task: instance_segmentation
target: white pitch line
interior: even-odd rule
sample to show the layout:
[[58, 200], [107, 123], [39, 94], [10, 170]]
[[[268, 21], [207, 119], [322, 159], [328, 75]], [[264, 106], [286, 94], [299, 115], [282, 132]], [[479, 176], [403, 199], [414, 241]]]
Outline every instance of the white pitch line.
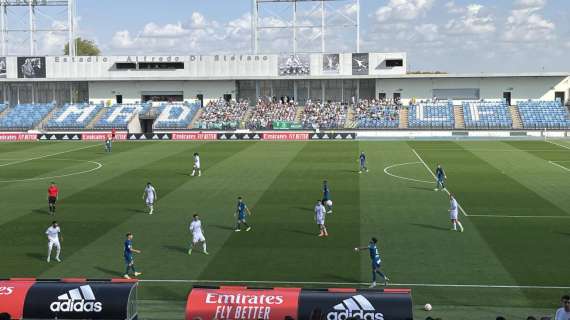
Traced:
[[[413, 152], [420, 161], [430, 173], [433, 177], [435, 180], [433, 181], [437, 181], [437, 179], [434, 173], [433, 172], [421, 157], [416, 151], [413, 147], [412, 150]], [[458, 202], [457, 203], [460, 210], [463, 214], [465, 216], [469, 216]], [[449, 195], [450, 195], [450, 193], [447, 189], [447, 188], [442, 189]]]
[[404, 163], [396, 164], [392, 165], [385, 168], [384, 169], [384, 173], [395, 178], [406, 180], [423, 183], [427, 183], [431, 184], [434, 182], [424, 180], [420, 180], [412, 178], [405, 177], [396, 175], [389, 172], [388, 171], [389, 169], [401, 166], [412, 164], [421, 164], [421, 162], [406, 162], [408, 163]]
[[[570, 169], [557, 163], [553, 161], [548, 161], [549, 163], [562, 169], [566, 171], [570, 172]], [[559, 161], [562, 162], [569, 162], [567, 161]]]
[[478, 217], [499, 218], [526, 218], [533, 219], [538, 218], [559, 219], [570, 219], [570, 216], [531, 216], [511, 215], [485, 215], [473, 214], [469, 214], [469, 217]]
[[91, 145], [79, 148], [64, 151], [37, 157], [11, 162], [3, 164], [0, 164], [0, 167], [27, 162], [31, 161], [45, 158], [55, 156], [61, 154], [77, 151], [89, 148], [96, 146], [98, 146], [96, 143], [95, 145]]
[[[171, 279], [141, 279], [137, 282], [148, 283], [188, 283], [235, 284], [265, 284], [288, 285], [317, 285], [334, 286], [338, 285], [345, 286], [367, 286], [371, 283], [355, 282], [313, 282], [287, 281], [247, 280], [243, 281], [239, 280], [187, 280], [181, 279], [177, 280]], [[546, 286], [514, 285], [497, 285], [475, 284], [439, 284], [417, 283], [389, 283], [388, 286], [429, 287], [471, 288], [488, 288], [511, 289], [560, 289], [565, 290], [570, 289], [570, 286]]]
[[[44, 177], [27, 178], [23, 179], [4, 180], [0, 180], [0, 183], [22, 182], [31, 181], [38, 181], [52, 179], [61, 178], [78, 175], [85, 174], [98, 170], [104, 166], [100, 162], [89, 160], [67, 159], [51, 159], [58, 161], [72, 161], [86, 163], [90, 163], [95, 165], [95, 167], [91, 169], [82, 171], [74, 172], [69, 173], [60, 175]], [[0, 159], [1, 161], [5, 159]]]
[[548, 140], [545, 139], [544, 141], [551, 144], [567, 149], [569, 149], [570, 151], [570, 147]]

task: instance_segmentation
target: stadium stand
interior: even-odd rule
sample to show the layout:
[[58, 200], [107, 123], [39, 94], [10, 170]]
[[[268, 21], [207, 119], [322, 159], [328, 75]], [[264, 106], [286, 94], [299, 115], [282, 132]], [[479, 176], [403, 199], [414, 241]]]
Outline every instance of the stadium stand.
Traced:
[[379, 128], [399, 128], [399, 113], [402, 107], [400, 104], [391, 100], [362, 100], [354, 107], [355, 113], [356, 128], [366, 129]]
[[136, 115], [143, 112], [147, 112], [151, 108], [151, 104], [117, 104], [107, 108], [103, 111], [104, 113], [94, 125], [94, 129], [108, 130], [113, 128], [118, 129], [126, 130], [128, 126], [129, 121]]
[[454, 125], [453, 104], [451, 100], [449, 101], [421, 102], [411, 105], [409, 109], [409, 113], [408, 117], [409, 121], [409, 127], [414, 128], [451, 129]]
[[248, 120], [247, 127], [250, 129], [271, 129], [274, 121], [294, 121], [297, 113], [298, 107], [296, 103], [292, 102], [272, 102], [264, 100], [260, 100], [254, 108], [252, 117]]
[[563, 106], [559, 100], [554, 101], [530, 100], [528, 101], [522, 101], [517, 103], [518, 108], [524, 128], [537, 129], [542, 129], [547, 128], [551, 129], [570, 128], [570, 120], [568, 110], [565, 106]]
[[77, 104], [67, 104], [55, 111], [55, 112], [44, 127], [44, 129], [51, 130], [62, 130], [85, 129], [103, 108], [103, 105]]
[[211, 101], [205, 106], [196, 126], [198, 129], [213, 129], [224, 130], [228, 129], [232, 130], [238, 128], [241, 120], [244, 118], [249, 108], [249, 102], [246, 100], [238, 102], [240, 103], [234, 101], [228, 102], [222, 99]]
[[198, 102], [190, 104], [185, 103], [173, 104], [166, 104], [159, 106], [157, 110], [158, 117], [153, 125], [154, 129], [171, 130], [187, 129], [192, 121], [197, 112], [199, 108], [199, 104]]
[[511, 114], [506, 102], [507, 101], [487, 101], [463, 102], [462, 105], [466, 128], [471, 129], [505, 129], [512, 128], [513, 124]]
[[4, 104], [0, 104], [0, 114], [9, 107], [7, 106], [9, 105]]
[[325, 103], [308, 101], [304, 109], [301, 117], [301, 121], [303, 128], [308, 129], [318, 128], [323, 129], [333, 129], [344, 128], [346, 122], [348, 110], [348, 106], [337, 102], [329, 102]]
[[50, 103], [51, 104], [20, 104], [8, 109], [4, 115], [0, 119], [0, 129], [3, 130], [14, 131], [19, 130], [23, 131], [32, 129], [40, 123], [55, 107], [55, 105]]

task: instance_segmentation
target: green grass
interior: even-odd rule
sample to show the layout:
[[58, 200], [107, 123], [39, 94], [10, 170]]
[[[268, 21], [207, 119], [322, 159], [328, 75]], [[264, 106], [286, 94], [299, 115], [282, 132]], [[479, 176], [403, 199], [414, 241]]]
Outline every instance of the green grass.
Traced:
[[[428, 302], [435, 306], [430, 315], [451, 319], [492, 319], [500, 313], [512, 318], [552, 314], [561, 295], [570, 290], [533, 287], [568, 287], [568, 267], [570, 260], [566, 248], [570, 235], [570, 173], [548, 161], [570, 168], [570, 150], [544, 141], [453, 141], [268, 142], [115, 142], [113, 154], [104, 154], [101, 145], [76, 142], [14, 143], [0, 144], [0, 188], [2, 203], [0, 242], [2, 246], [0, 277], [33, 277], [44, 278], [73, 277], [107, 278], [121, 276], [123, 270], [122, 245], [126, 231], [135, 233], [134, 246], [144, 251], [136, 259], [136, 265], [143, 273], [142, 280], [161, 280], [240, 281], [251, 281], [254, 286], [285, 286], [287, 282], [312, 282], [305, 287], [347, 286], [371, 281], [367, 254], [355, 254], [352, 248], [366, 243], [371, 236], [379, 236], [384, 270], [398, 287], [412, 287], [417, 318], [427, 316], [419, 307]], [[141, 314], [144, 319], [182, 319], [184, 311], [184, 301], [192, 283], [140, 282], [139, 293]], [[61, 192], [57, 215], [64, 235], [62, 264], [46, 264], [44, 232], [52, 219], [47, 212], [46, 193], [48, 182], [53, 179], [59, 184]], [[449, 230], [447, 194], [433, 191], [432, 177], [421, 161], [433, 169], [440, 162], [447, 172], [450, 191], [454, 193], [468, 216], [460, 216], [467, 231], [457, 234]], [[335, 212], [327, 218], [330, 238], [318, 239], [312, 211], [315, 201], [321, 197], [322, 179], [329, 179]], [[186, 228], [194, 212], [201, 213], [211, 256], [185, 254], [191, 237]], [[233, 233], [235, 199], [241, 194], [254, 214], [249, 220], [253, 227], [253, 232]], [[153, 181], [159, 196], [155, 215], [147, 216], [141, 196], [146, 181]], [[200, 152], [204, 170], [203, 177], [189, 177], [194, 152]], [[357, 173], [357, 155], [362, 150], [368, 154], [370, 173]], [[409, 163], [389, 170], [390, 174], [429, 182], [413, 182], [384, 174], [386, 166]], [[92, 170], [98, 163], [103, 167], [93, 172], [58, 178], [46, 178]]]

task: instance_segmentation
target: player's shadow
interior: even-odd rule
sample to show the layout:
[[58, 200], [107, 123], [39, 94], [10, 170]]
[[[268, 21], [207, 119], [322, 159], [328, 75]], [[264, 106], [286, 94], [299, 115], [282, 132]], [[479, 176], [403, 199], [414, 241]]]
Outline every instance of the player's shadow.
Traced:
[[290, 233], [294, 233], [304, 235], [315, 236], [315, 238], [317, 234], [315, 231], [314, 233], [302, 230], [296, 229], [284, 229], [282, 230]]
[[36, 214], [40, 214], [44, 215], [49, 214], [49, 211], [44, 209], [35, 209], [31, 211], [33, 212], [32, 213]]
[[123, 273], [116, 270], [109, 269], [102, 267], [97, 266], [93, 268], [99, 271], [112, 276], [117, 276], [119, 277], [123, 276]]
[[345, 283], [358, 283], [362, 282], [358, 279], [350, 277], [340, 276], [342, 275], [330, 274], [325, 274], [325, 276], [328, 280], [328, 278], [333, 279], [336, 281], [339, 281]]
[[182, 246], [168, 245], [164, 245], [163, 248], [168, 250], [187, 254], [188, 252], [188, 248], [180, 247]]
[[293, 207], [293, 209], [300, 210], [300, 211], [304, 211], [313, 212], [313, 209], [308, 207]]
[[423, 228], [436, 230], [443, 231], [448, 231], [448, 228], [434, 225], [423, 224], [417, 223], [411, 223], [411, 225]]
[[142, 209], [138, 209], [130, 208], [126, 210], [134, 213], [146, 213], [148, 212]]
[[35, 259], [36, 260], [45, 261], [45, 260], [47, 257], [45, 255], [37, 253], [27, 253], [26, 255], [31, 258]]
[[433, 193], [433, 188], [426, 187], [410, 186], [409, 187], [409, 188], [414, 189], [426, 191], [432, 191]]
[[219, 229], [224, 230], [229, 230], [233, 231], [235, 230], [234, 227], [233, 227], [226, 225], [209, 225], [210, 227]]
[[557, 234], [565, 236], [570, 236], [570, 233], [568, 232], [556, 232]]

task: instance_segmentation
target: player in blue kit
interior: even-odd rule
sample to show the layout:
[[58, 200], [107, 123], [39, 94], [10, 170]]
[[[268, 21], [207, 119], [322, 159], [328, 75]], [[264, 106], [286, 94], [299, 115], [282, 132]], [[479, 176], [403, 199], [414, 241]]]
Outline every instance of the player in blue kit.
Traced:
[[132, 245], [133, 234], [131, 233], [127, 233], [126, 235], [126, 239], [124, 243], [124, 258], [126, 266], [126, 271], [123, 278], [130, 279], [129, 272], [132, 270], [134, 276], [136, 277], [142, 274], [142, 273], [135, 270], [133, 253], [141, 253], [141, 251], [133, 248]]
[[234, 216], [237, 216], [237, 221], [236, 225], [235, 232], [239, 232], [241, 231], [241, 227], [242, 223], [246, 228], [246, 232], [251, 230], [251, 226], [246, 222], [246, 214], [251, 216], [251, 212], [243, 200], [244, 199], [240, 196], [238, 199], [237, 207]]
[[384, 285], [386, 286], [388, 281], [390, 280], [385, 274], [380, 271], [381, 264], [381, 260], [379, 252], [377, 245], [378, 240], [374, 237], [372, 237], [368, 245], [368, 246], [354, 248], [355, 251], [358, 252], [362, 250], [368, 250], [370, 255], [372, 266], [372, 282], [370, 288], [376, 287], [376, 280], [378, 274], [384, 279]]
[[359, 173], [362, 173], [363, 171], [368, 172], [368, 169], [366, 165], [366, 156], [364, 152], [361, 152], [359, 157], [359, 161], [360, 165]]
[[328, 181], [324, 179], [323, 184], [323, 195], [322, 202], [325, 207], [327, 210], [326, 214], [331, 214], [332, 212], [332, 208], [333, 204], [330, 195], [330, 189], [328, 185]]
[[437, 166], [435, 176], [436, 174], [436, 187], [434, 190], [434, 191], [445, 190], [445, 181], [447, 178], [445, 173], [443, 169], [439, 163]]

